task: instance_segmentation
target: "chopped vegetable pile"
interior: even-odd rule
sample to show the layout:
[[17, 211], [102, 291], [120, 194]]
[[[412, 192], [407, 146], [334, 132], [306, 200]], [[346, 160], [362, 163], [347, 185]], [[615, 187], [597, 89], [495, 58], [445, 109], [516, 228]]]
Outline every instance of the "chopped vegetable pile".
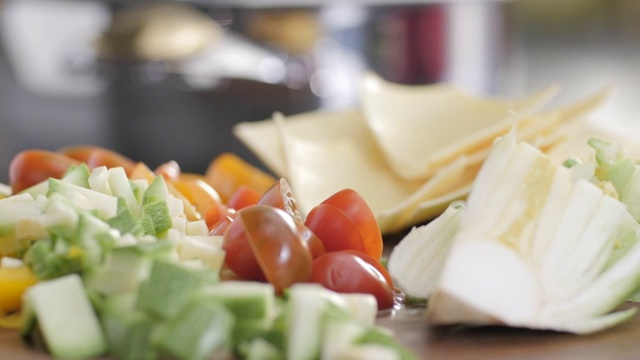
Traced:
[[231, 154], [220, 154], [203, 175], [183, 173], [175, 162], [164, 163], [155, 170], [104, 148], [77, 146], [58, 151], [28, 150], [16, 155], [10, 167], [10, 187], [0, 202], [0, 326], [19, 328], [25, 341], [32, 345], [42, 344], [56, 358], [83, 358], [106, 355], [124, 359], [160, 358], [203, 359], [218, 356], [258, 359], [370, 358], [411, 359], [415, 356], [397, 343], [390, 332], [375, 325], [378, 310], [394, 307], [394, 284], [381, 262], [383, 239], [371, 210], [357, 192], [347, 188], [332, 195], [305, 215], [298, 210], [295, 198], [285, 179], [276, 179]]

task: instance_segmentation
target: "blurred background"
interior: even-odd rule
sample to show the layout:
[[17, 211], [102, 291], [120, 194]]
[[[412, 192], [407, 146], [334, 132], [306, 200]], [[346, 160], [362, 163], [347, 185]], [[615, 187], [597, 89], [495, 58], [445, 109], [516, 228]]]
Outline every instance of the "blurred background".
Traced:
[[53, 150], [71, 144], [94, 144], [110, 148], [153, 166], [175, 159], [184, 171], [203, 172], [214, 157], [224, 151], [232, 151], [259, 166], [263, 166], [230, 132], [234, 123], [267, 119], [276, 111], [288, 115], [319, 109], [337, 109], [358, 106], [358, 80], [363, 71], [372, 70], [391, 81], [409, 84], [452, 83], [478, 95], [519, 96], [555, 83], [563, 87], [555, 102], [570, 101], [612, 84], [617, 90], [604, 108], [598, 111], [598, 121], [622, 132], [640, 134], [640, 121], [635, 119], [640, 107], [640, 2], [633, 0], [390, 1], [376, 0], [329, 1], [300, 0], [102, 1], [52, 0], [0, 0], [0, 182], [6, 182], [9, 161], [21, 149], [36, 148]]

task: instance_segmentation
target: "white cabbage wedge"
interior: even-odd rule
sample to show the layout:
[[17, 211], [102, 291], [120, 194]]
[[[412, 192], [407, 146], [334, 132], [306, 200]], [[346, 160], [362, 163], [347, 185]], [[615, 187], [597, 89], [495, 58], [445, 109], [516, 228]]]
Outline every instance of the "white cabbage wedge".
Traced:
[[[601, 188], [583, 179], [575, 179], [570, 170], [555, 162], [530, 144], [518, 142], [513, 132], [498, 139], [479, 173], [460, 219], [459, 228], [451, 240], [451, 246], [435, 286], [429, 290], [428, 315], [434, 324], [502, 325], [582, 333], [594, 332], [624, 321], [634, 314], [635, 308], [612, 313], [640, 284], [640, 244], [637, 240], [640, 229], [624, 204], [605, 194]], [[443, 239], [422, 239], [437, 242]]]
[[433, 289], [441, 271], [450, 248], [452, 240], [458, 230], [461, 216], [464, 211], [464, 202], [456, 201], [449, 206], [441, 215], [426, 226], [414, 227], [394, 248], [388, 258], [387, 267], [396, 285], [406, 295], [418, 298], [427, 298]]

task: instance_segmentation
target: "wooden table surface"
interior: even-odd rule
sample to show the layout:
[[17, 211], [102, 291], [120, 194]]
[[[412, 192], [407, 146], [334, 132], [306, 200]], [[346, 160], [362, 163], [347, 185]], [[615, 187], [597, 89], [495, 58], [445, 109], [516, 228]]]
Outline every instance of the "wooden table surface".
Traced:
[[[472, 359], [476, 360], [491, 359], [543, 359], [547, 360], [560, 359], [600, 360], [621, 359], [640, 359], [640, 314], [636, 314], [632, 319], [615, 327], [591, 335], [579, 335], [555, 332], [501, 327], [483, 327], [473, 328], [457, 326], [430, 326], [424, 317], [422, 310], [405, 310], [379, 320], [380, 324], [394, 330], [397, 339], [416, 353], [419, 359], [437, 360], [442, 359]], [[624, 304], [624, 308], [633, 307], [640, 309], [640, 304]]]
[[[420, 309], [400, 310], [390, 316], [380, 317], [379, 324], [393, 330], [398, 340], [416, 353], [419, 359], [472, 359], [476, 360], [489, 359], [579, 359], [583, 360], [596, 359], [600, 360], [621, 359], [640, 359], [640, 318], [638, 314], [628, 321], [616, 327], [590, 335], [577, 335], [562, 333], [496, 327], [474, 328], [465, 328], [452, 326], [444, 327], [431, 327], [424, 318]], [[28, 348], [20, 341], [19, 334], [15, 331], [0, 330], [0, 359], [23, 360], [36, 360], [51, 359], [48, 355]], [[626, 307], [633, 306], [640, 308], [640, 305], [627, 304]]]

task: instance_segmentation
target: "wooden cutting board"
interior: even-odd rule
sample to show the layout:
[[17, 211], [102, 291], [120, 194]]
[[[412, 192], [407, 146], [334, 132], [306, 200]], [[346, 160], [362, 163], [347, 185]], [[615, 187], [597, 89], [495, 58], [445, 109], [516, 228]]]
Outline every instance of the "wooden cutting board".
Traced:
[[[434, 360], [445, 359], [472, 359], [477, 360], [492, 359], [579, 359], [583, 360], [596, 359], [640, 359], [640, 315], [636, 315], [630, 320], [616, 327], [592, 335], [577, 335], [561, 333], [497, 327], [465, 328], [457, 326], [437, 327], [430, 326], [424, 317], [422, 309], [407, 309], [379, 318], [378, 323], [394, 331], [397, 339], [416, 353], [418, 358]], [[28, 348], [21, 341], [16, 331], [0, 330], [0, 359], [23, 360], [38, 360], [51, 359], [48, 355]], [[640, 305], [628, 303], [625, 307], [636, 307], [640, 310]]]

